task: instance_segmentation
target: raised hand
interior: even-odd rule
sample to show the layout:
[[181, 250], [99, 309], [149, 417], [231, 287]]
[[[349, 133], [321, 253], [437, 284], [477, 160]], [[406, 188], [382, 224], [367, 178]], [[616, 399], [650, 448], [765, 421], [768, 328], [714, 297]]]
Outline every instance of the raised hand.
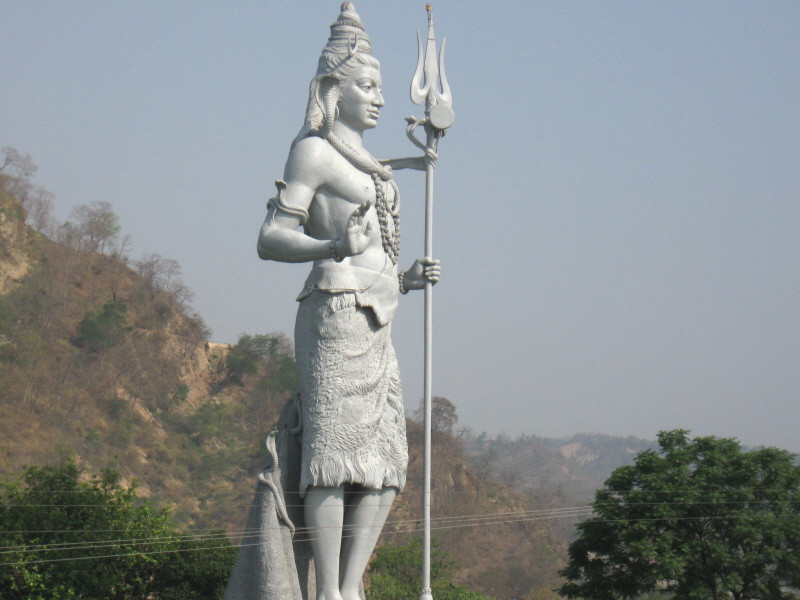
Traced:
[[373, 204], [369, 201], [363, 203], [353, 212], [348, 221], [345, 235], [335, 241], [336, 253], [339, 257], [345, 257], [354, 256], [363, 253], [369, 245], [372, 226], [371, 222], [364, 225], [364, 217]]

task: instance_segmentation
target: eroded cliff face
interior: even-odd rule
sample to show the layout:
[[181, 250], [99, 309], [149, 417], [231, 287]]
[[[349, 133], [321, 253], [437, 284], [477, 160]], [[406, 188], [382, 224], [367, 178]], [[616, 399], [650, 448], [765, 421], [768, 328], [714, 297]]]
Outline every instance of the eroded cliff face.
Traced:
[[22, 207], [12, 194], [5, 190], [0, 179], [0, 294], [7, 293], [29, 272], [30, 262], [24, 250], [28, 243], [29, 233], [24, 211]]

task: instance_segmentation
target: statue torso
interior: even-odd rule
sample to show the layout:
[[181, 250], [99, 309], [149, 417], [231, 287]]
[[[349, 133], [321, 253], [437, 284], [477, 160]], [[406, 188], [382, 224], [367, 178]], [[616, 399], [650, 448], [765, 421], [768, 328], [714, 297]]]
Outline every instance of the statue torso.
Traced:
[[[326, 142], [318, 140], [325, 145], [325, 150], [319, 154], [320, 170], [324, 174], [323, 181], [317, 188], [309, 209], [309, 218], [306, 226], [307, 234], [316, 239], [335, 239], [344, 235], [351, 215], [360, 204], [369, 201], [372, 205], [364, 218], [366, 223], [371, 223], [370, 242], [364, 253], [345, 259], [346, 263], [382, 272], [386, 261], [386, 254], [382, 246], [380, 228], [375, 204], [376, 200], [375, 183], [370, 175], [361, 171], [355, 167]], [[393, 232], [393, 224], [390, 219], [389, 226]]]

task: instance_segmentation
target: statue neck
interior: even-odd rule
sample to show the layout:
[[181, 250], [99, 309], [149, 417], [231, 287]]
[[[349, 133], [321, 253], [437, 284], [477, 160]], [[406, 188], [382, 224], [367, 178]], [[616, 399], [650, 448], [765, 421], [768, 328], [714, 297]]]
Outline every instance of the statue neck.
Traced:
[[331, 132], [338, 138], [346, 143], [350, 146], [356, 149], [363, 149], [363, 131], [354, 129], [341, 121], [335, 120], [331, 128]]

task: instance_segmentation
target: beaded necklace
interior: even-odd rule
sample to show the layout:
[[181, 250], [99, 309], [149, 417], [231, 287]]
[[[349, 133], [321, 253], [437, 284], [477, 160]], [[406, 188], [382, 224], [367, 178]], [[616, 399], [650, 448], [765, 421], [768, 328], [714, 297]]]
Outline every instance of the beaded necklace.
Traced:
[[[325, 139], [352, 165], [361, 171], [371, 176], [375, 187], [376, 199], [375, 205], [380, 226], [382, 246], [393, 264], [397, 264], [400, 248], [400, 196], [399, 189], [394, 180], [391, 170], [385, 168], [373, 157], [364, 151], [363, 154], [342, 140], [338, 139], [333, 133], [329, 133]], [[391, 218], [393, 226], [390, 231], [389, 223]], [[366, 154], [367, 158], [362, 155]]]

